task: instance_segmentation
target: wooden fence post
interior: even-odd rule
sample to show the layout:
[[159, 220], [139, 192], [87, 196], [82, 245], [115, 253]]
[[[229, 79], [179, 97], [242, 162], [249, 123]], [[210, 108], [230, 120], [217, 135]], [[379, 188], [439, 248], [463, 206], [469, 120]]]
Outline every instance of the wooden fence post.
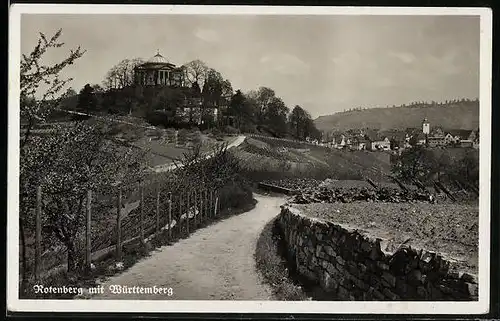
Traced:
[[216, 190], [215, 194], [216, 198], [215, 196], [214, 212], [214, 216], [217, 217], [218, 211], [218, 202], [219, 204], [218, 190]]
[[210, 189], [209, 203], [210, 213], [211, 218], [215, 217], [214, 216], [213, 209], [213, 189]]
[[121, 238], [121, 219], [122, 199], [122, 190], [120, 186], [118, 191], [117, 206], [117, 223], [116, 227], [117, 231], [116, 252], [116, 260], [121, 261], [122, 256], [122, 252], [121, 243], [122, 242]]
[[140, 184], [140, 242], [143, 243], [144, 243], [144, 187], [142, 181]]
[[170, 191], [168, 194], [168, 237], [170, 241], [172, 238], [172, 226], [171, 228], [172, 220], [172, 195]]
[[199, 224], [203, 224], [203, 200], [202, 202], [203, 196], [203, 191], [200, 187], [199, 194], [199, 200], [198, 198], [199, 206]]
[[38, 280], [40, 279], [41, 259], [41, 222], [42, 200], [42, 193], [41, 186], [39, 185], [36, 192], [36, 201], [35, 234], [35, 262], [34, 269], [35, 279]]
[[92, 191], [87, 189], [86, 215], [86, 244], [85, 261], [86, 267], [90, 272], [91, 268], [91, 207]]
[[186, 208], [187, 206], [186, 213], [186, 228], [187, 234], [188, 236], [190, 232], [189, 229], [189, 221], [190, 203], [190, 192], [188, 188], [186, 199]]
[[156, 229], [156, 234], [158, 235], [160, 231], [160, 194], [159, 187], [157, 184], [156, 191]]
[[194, 196], [193, 197], [194, 215], [194, 225], [196, 229], [198, 226], [198, 221], [200, 213], [199, 209], [198, 212], [196, 211], [198, 207], [197, 201], [198, 203], [197, 192], [197, 188], [195, 188], [193, 192]]
[[208, 190], [206, 188], [204, 191], [203, 203], [204, 205], [205, 221], [207, 221], [209, 215], [208, 210], [208, 206], [207, 202], [208, 196], [207, 198], [208, 194]]
[[178, 227], [179, 236], [181, 232], [181, 228], [182, 210], [182, 192], [180, 192], [179, 195], [178, 200], [179, 204], [178, 209], [179, 211], [178, 222], [176, 222], [176, 224]]
[[202, 223], [202, 214], [201, 197], [201, 189], [198, 189], [196, 193], [197, 196], [196, 199], [197, 204], [198, 208], [198, 219], [197, 221], [199, 227]]

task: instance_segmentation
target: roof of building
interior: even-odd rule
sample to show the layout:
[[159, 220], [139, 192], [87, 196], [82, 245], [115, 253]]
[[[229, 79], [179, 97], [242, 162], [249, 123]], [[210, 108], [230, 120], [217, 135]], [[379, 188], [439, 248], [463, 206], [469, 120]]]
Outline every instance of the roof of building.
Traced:
[[415, 134], [414, 137], [418, 140], [422, 140], [426, 138], [425, 134], [423, 132], [419, 132]]
[[157, 54], [152, 57], [142, 64], [136, 67], [139, 69], [177, 69], [175, 65], [171, 63], [164, 57], [158, 51]]
[[469, 138], [470, 134], [471, 134], [472, 130], [469, 130], [457, 129], [455, 130], [449, 130], [445, 133], [448, 133], [452, 135], [453, 137], [457, 137], [457, 136], [461, 139], [465, 139]]
[[149, 63], [161, 64], [162, 63], [168, 64], [169, 63], [166, 58], [163, 57], [158, 51], [156, 55], [155, 55], [146, 61]]
[[379, 134], [382, 138], [387, 137], [390, 139], [392, 139], [398, 141], [404, 141], [406, 138], [406, 134], [404, 131], [396, 130], [386, 130], [388, 131], [383, 131]]

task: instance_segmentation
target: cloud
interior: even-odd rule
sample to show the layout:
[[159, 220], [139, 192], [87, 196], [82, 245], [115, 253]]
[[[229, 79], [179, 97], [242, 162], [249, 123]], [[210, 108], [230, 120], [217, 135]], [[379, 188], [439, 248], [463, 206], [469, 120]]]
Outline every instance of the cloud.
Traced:
[[456, 50], [450, 50], [440, 56], [436, 56], [430, 55], [426, 58], [430, 68], [438, 70], [444, 75], [450, 75], [448, 76], [460, 74], [462, 70], [462, 66], [458, 63], [457, 59], [459, 55]]
[[213, 43], [215, 42], [219, 42], [220, 40], [219, 34], [215, 31], [210, 29], [197, 29], [194, 33], [195, 36], [200, 39], [204, 41]]
[[309, 72], [310, 66], [306, 63], [297, 57], [293, 55], [286, 53], [271, 53], [273, 54], [268, 54], [261, 57], [260, 63], [266, 65], [266, 67], [275, 72], [286, 75], [297, 75], [304, 74]]
[[413, 63], [416, 59], [415, 55], [411, 54], [413, 53], [405, 52], [389, 52], [389, 56], [393, 57], [397, 59], [406, 64], [409, 64]]

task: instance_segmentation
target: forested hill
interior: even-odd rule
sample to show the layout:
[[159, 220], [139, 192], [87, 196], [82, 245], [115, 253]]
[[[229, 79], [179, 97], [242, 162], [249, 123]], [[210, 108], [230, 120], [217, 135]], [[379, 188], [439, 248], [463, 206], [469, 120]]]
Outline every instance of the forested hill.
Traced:
[[443, 104], [416, 104], [408, 106], [404, 106], [385, 108], [379, 108], [359, 109], [336, 113], [332, 115], [321, 116], [314, 120], [314, 122], [319, 130], [327, 131], [334, 130], [343, 130], [365, 128], [370, 128], [383, 130], [396, 129], [402, 129], [412, 127], [416, 128], [420, 127], [423, 119], [427, 117], [432, 127], [437, 126], [449, 129], [474, 129], [479, 127], [479, 104], [478, 100], [462, 100], [464, 101], [441, 103]]

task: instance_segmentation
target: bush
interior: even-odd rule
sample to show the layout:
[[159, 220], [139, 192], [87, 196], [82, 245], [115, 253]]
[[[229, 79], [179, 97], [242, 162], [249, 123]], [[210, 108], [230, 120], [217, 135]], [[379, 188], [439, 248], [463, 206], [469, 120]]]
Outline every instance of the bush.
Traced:
[[156, 111], [152, 111], [154, 112], [148, 112], [145, 117], [146, 121], [150, 124], [154, 126], [158, 126], [162, 125], [165, 126], [168, 122], [169, 118], [167, 113]]
[[239, 134], [241, 132], [238, 129], [231, 126], [225, 126], [222, 131], [225, 133], [235, 135], [235, 134]]
[[242, 179], [239, 180], [231, 182], [221, 188], [220, 193], [221, 201], [224, 207], [239, 208], [245, 206], [253, 202], [253, 196], [252, 191], [250, 186], [247, 182]]

